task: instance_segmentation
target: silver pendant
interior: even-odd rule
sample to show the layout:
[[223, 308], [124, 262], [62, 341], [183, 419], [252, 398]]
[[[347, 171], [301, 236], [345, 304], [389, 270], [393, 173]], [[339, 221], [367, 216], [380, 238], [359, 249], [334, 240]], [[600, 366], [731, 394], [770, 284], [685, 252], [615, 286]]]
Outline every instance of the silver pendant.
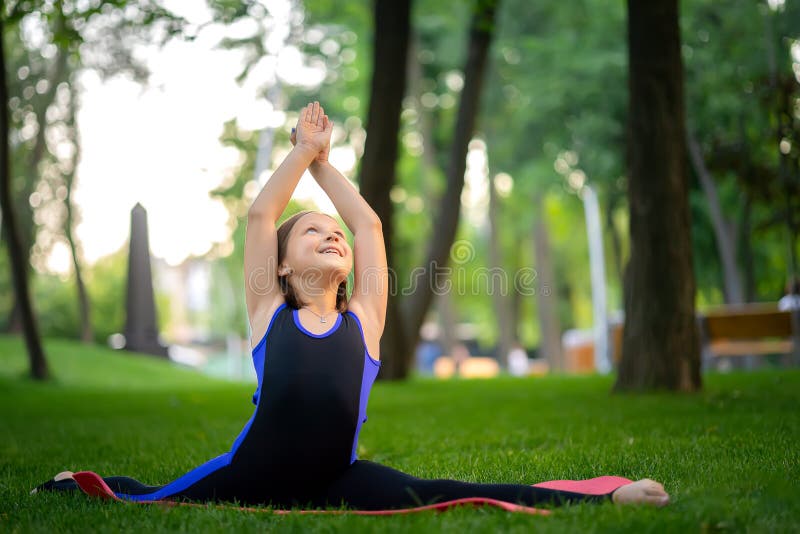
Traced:
[[320, 318], [320, 322], [323, 323], [327, 323], [327, 321], [325, 317], [323, 316], [321, 317]]

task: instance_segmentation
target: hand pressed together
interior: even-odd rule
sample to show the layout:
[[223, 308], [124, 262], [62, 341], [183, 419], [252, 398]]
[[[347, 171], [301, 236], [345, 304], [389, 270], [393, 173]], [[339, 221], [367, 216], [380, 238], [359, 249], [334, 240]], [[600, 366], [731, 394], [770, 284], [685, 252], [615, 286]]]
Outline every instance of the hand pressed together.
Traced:
[[298, 146], [305, 147], [317, 154], [314, 161], [318, 163], [322, 163], [327, 161], [330, 148], [330, 142], [333, 124], [325, 113], [321, 105], [316, 101], [307, 105], [301, 112], [296, 126], [291, 135], [291, 141], [293, 145]]

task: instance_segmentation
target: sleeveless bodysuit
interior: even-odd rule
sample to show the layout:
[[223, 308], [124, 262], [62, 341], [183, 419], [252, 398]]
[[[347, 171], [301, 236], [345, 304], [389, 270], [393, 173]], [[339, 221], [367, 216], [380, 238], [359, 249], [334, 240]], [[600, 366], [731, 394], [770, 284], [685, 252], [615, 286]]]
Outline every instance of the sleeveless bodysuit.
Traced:
[[209, 461], [156, 491], [135, 495], [121, 493], [117, 496], [133, 500], [151, 500], [179, 496], [191, 499], [249, 502], [306, 502], [312, 500], [355, 461], [359, 429], [366, 420], [367, 399], [380, 366], [367, 352], [359, 319], [351, 312], [340, 314], [329, 331], [318, 335], [306, 330], [299, 321], [298, 312], [283, 304], [275, 311], [264, 336], [252, 352], [258, 383], [253, 399], [256, 409], [228, 452]]

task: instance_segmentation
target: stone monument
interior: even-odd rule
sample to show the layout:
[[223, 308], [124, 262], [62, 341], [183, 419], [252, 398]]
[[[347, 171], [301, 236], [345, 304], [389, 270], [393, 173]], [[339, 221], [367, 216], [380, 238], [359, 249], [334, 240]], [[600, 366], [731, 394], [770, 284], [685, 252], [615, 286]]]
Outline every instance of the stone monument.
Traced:
[[152, 279], [147, 224], [147, 213], [141, 204], [137, 203], [131, 210], [131, 225], [128, 270], [126, 307], [125, 342], [125, 350], [167, 357], [167, 348], [161, 344], [158, 338], [157, 322]]

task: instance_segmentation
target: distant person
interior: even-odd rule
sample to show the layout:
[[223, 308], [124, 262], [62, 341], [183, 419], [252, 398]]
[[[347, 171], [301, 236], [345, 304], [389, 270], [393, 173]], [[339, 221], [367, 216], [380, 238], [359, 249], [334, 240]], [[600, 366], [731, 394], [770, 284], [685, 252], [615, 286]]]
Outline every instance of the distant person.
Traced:
[[451, 350], [451, 357], [456, 368], [456, 372], [460, 374], [462, 364], [468, 360], [471, 355], [469, 350], [465, 343], [459, 341], [454, 343]]
[[519, 343], [515, 343], [508, 355], [508, 369], [510, 374], [514, 376], [523, 376], [527, 375], [529, 368], [529, 362], [528, 355], [524, 348]]
[[424, 375], [434, 375], [435, 360], [443, 353], [441, 345], [437, 341], [438, 333], [438, 329], [436, 325], [432, 323], [427, 323], [422, 326], [420, 333], [421, 340], [417, 347], [415, 354], [415, 358], [418, 372]]
[[800, 309], [800, 279], [795, 278], [788, 283], [787, 282], [786, 293], [778, 302], [778, 309], [781, 311], [791, 311]]
[[442, 350], [437, 342], [428, 340], [422, 340], [418, 345], [415, 353], [415, 357], [417, 364], [417, 371], [424, 375], [433, 375], [435, 362], [438, 357], [442, 355]]
[[[618, 482], [607, 494], [595, 495], [520, 484], [494, 484], [418, 478], [380, 464], [357, 458], [357, 439], [366, 419], [367, 400], [380, 366], [379, 343], [384, 327], [388, 293], [387, 263], [380, 219], [346, 178], [327, 162], [333, 125], [317, 102], [302, 109], [296, 128], [295, 145], [255, 199], [249, 211], [244, 254], [247, 311], [253, 334], [251, 343], [258, 384], [253, 400], [257, 409], [228, 451], [163, 486], [148, 486], [126, 476], [102, 479], [117, 498], [133, 501], [178, 500], [235, 502], [251, 505], [334, 507], [346, 506], [360, 510], [393, 509], [474, 497], [531, 505], [585, 501], [600, 502], [666, 504], [669, 498], [660, 483], [648, 480]], [[317, 212], [301, 212], [276, 225], [305, 170], [309, 169], [355, 237], [352, 249], [343, 230], [334, 218]], [[36, 490], [76, 488], [72, 473], [65, 471]], [[355, 265], [353, 296], [347, 298], [347, 278]]]

